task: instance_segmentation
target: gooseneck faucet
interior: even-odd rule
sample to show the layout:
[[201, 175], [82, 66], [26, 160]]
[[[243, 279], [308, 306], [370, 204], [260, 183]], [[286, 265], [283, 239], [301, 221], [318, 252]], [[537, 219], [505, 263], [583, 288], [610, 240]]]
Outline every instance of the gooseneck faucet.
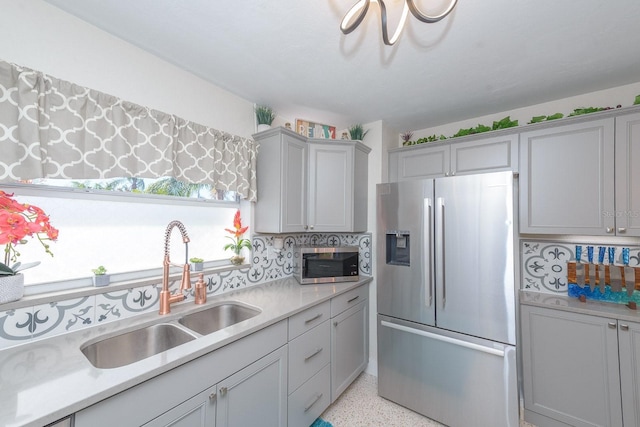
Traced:
[[[174, 220], [169, 223], [165, 231], [164, 252], [162, 289], [160, 293], [160, 306], [159, 315], [170, 314], [170, 307], [172, 303], [183, 301], [187, 297], [183, 294], [183, 290], [191, 288], [190, 273], [190, 267], [188, 261], [188, 244], [190, 240], [185, 227], [180, 221]], [[173, 264], [170, 261], [170, 239], [171, 233], [174, 227], [178, 228], [182, 236], [182, 239], [185, 245], [185, 265]], [[169, 270], [172, 265], [183, 268], [182, 278], [180, 287], [178, 293], [172, 294], [169, 288]]]

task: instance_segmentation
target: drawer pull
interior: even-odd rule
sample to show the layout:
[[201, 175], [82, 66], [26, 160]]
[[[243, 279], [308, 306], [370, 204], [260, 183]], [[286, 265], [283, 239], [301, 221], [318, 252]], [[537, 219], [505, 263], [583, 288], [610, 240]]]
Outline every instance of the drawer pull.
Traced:
[[318, 354], [324, 349], [322, 348], [317, 348], [313, 353], [309, 355], [304, 358], [305, 362], [309, 360]]
[[608, 325], [609, 328], [614, 329], [616, 328], [616, 323], [614, 322], [609, 322]]
[[307, 324], [316, 320], [321, 317], [322, 317], [322, 313], [318, 313], [317, 315], [309, 319], [305, 320], [305, 324]]
[[359, 296], [356, 296], [352, 298], [347, 301], [348, 304], [353, 302], [359, 298], [361, 296], [357, 295]]
[[308, 412], [323, 396], [323, 393], [319, 393], [321, 394], [316, 395], [315, 399], [309, 405], [304, 408], [304, 412]]
[[217, 397], [217, 394], [214, 392], [209, 395], [209, 398], [210, 402], [215, 402]]
[[629, 330], [629, 326], [626, 324], [621, 324], [620, 326], [621, 330], [626, 331], [628, 331]]
[[223, 387], [219, 389], [221, 396], [224, 397], [227, 393], [228, 390], [227, 387]]

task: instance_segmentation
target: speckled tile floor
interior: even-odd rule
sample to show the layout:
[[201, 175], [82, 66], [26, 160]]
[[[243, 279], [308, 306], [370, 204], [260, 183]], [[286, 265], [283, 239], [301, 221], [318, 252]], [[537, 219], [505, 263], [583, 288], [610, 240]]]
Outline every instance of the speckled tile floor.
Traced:
[[[321, 417], [325, 420], [332, 423], [334, 427], [376, 427], [380, 426], [389, 427], [444, 427], [443, 425], [418, 414], [412, 411], [378, 396], [377, 391], [377, 377], [363, 372], [354, 382], [340, 397], [335, 403], [325, 410]], [[536, 427], [522, 421], [521, 427]]]

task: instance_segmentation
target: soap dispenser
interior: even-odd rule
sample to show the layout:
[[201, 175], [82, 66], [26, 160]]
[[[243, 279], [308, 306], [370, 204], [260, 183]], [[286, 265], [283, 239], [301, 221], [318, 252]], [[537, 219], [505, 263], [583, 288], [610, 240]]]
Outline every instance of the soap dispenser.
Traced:
[[205, 274], [200, 273], [197, 281], [195, 284], [195, 304], [202, 304], [206, 303], [207, 294], [206, 289], [206, 285], [203, 278]]

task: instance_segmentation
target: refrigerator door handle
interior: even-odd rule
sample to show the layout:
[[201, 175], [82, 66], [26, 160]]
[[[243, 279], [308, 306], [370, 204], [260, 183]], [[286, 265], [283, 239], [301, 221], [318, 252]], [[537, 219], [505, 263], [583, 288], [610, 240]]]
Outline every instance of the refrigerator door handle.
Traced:
[[459, 346], [493, 355], [500, 357], [504, 357], [505, 351], [501, 349], [493, 348], [449, 337], [418, 329], [412, 328], [382, 320], [381, 325], [394, 329], [409, 333], [444, 342]]
[[441, 277], [442, 307], [444, 310], [446, 301], [446, 281], [445, 258], [445, 216], [445, 202], [443, 197], [437, 198], [437, 203], [440, 215], [440, 220], [437, 225], [437, 229], [436, 234], [438, 249], [437, 257], [440, 261], [438, 265]]
[[[433, 259], [431, 248], [432, 248], [431, 228], [432, 220], [432, 201], [429, 197], [424, 199], [423, 224], [423, 252], [425, 258], [423, 264], [423, 277], [428, 290], [428, 296], [427, 307], [431, 307], [433, 299], [433, 281], [432, 277], [433, 271], [432, 259]], [[427, 266], [427, 270], [424, 272], [424, 266]]]

